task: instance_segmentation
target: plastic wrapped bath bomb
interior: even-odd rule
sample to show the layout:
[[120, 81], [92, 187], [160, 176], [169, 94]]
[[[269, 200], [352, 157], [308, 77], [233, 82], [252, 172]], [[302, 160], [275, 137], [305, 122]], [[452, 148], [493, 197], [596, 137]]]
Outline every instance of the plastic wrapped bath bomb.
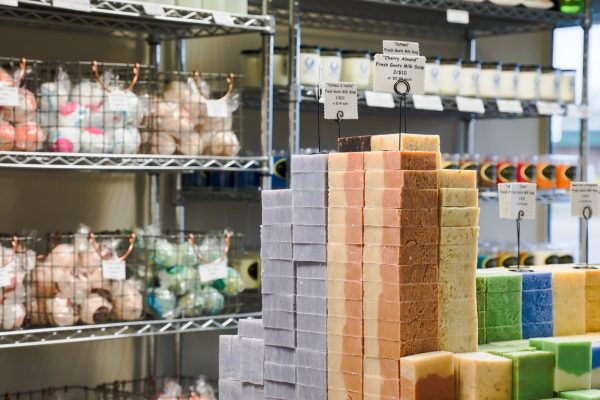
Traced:
[[97, 81], [84, 80], [71, 88], [71, 100], [77, 102], [90, 111], [97, 111], [103, 103], [104, 99], [104, 90]]
[[222, 293], [227, 296], [234, 296], [242, 292], [245, 288], [245, 286], [242, 278], [238, 271], [230, 267], [227, 267], [227, 277], [224, 279], [220, 279], [212, 282], [212, 286], [214, 287]]
[[188, 242], [180, 243], [177, 247], [179, 263], [188, 266], [192, 266], [198, 264], [198, 258], [192, 244]]
[[112, 131], [103, 131], [102, 129], [89, 127], [81, 130], [81, 146], [80, 151], [83, 153], [112, 153], [114, 142], [112, 135]]
[[1, 305], [2, 309], [2, 323], [1, 330], [11, 330], [19, 328], [22, 326], [26, 315], [26, 311], [23, 304], [14, 303], [8, 303]]
[[176, 149], [176, 143], [173, 132], [159, 132], [158, 134], [154, 134], [149, 138], [151, 145], [151, 150], [152, 154], [163, 155], [171, 155], [175, 153]]
[[49, 255], [48, 260], [53, 267], [58, 268], [75, 268], [76, 256], [73, 245], [64, 243], [66, 244], [59, 244], [53, 248]]
[[0, 69], [0, 86], [2, 85], [4, 86], [13, 87], [15, 83], [11, 75], [5, 70], [1, 68]]
[[46, 317], [51, 325], [56, 326], [69, 326], [74, 325], [78, 318], [78, 316], [70, 300], [64, 297], [57, 296], [51, 299], [46, 299]]
[[40, 87], [39, 94], [40, 92], [39, 101], [39, 110], [45, 112], [52, 112], [56, 113], [61, 105], [68, 103], [69, 94], [66, 86], [56, 82], [44, 82]]
[[181, 265], [170, 267], [158, 271], [159, 282], [161, 287], [170, 289], [175, 295], [182, 295], [192, 288], [195, 282], [197, 281], [195, 273], [195, 269]]
[[35, 120], [37, 104], [35, 97], [29, 90], [22, 88], [19, 91], [19, 105], [16, 107], [7, 107], [2, 109], [3, 119], [9, 121], [16, 123], [23, 123], [29, 121]]
[[6, 121], [0, 120], [0, 150], [4, 151], [11, 150], [15, 149], [15, 140], [16, 140], [14, 127]]
[[40, 126], [39, 127], [35, 121], [29, 121], [15, 126], [15, 146], [16, 150], [25, 151], [34, 151], [42, 149], [47, 136]]
[[141, 318], [143, 311], [143, 297], [140, 291], [140, 282], [130, 279], [123, 282], [113, 282], [112, 291], [113, 310], [115, 317], [119, 320], [131, 321]]
[[177, 246], [165, 239], [158, 239], [155, 244], [154, 259], [157, 264], [162, 267], [169, 267], [177, 265]]
[[120, 111], [115, 112], [109, 111], [103, 104], [96, 109], [88, 111], [90, 113], [86, 115], [82, 122], [82, 126], [104, 129], [110, 129], [121, 128], [126, 125], [126, 112]]
[[204, 153], [208, 155], [225, 156], [234, 156], [238, 154], [240, 150], [240, 146], [239, 141], [235, 133], [231, 131], [225, 131], [223, 132], [206, 132], [202, 133], [205, 144], [205, 149]]
[[113, 154], [136, 154], [141, 143], [141, 137], [139, 132], [137, 128], [131, 127], [126, 128], [121, 128], [115, 129], [112, 135], [114, 139], [114, 143]]
[[191, 317], [198, 316], [202, 315], [205, 309], [205, 298], [201, 292], [190, 292], [180, 298], [178, 307], [183, 317]]
[[185, 155], [199, 155], [203, 154], [204, 149], [206, 145], [204, 141], [203, 136], [196, 132], [182, 132], [180, 136], [181, 136], [180, 143], [178, 147], [179, 152]]
[[165, 288], [154, 288], [149, 290], [147, 299], [149, 310], [154, 317], [164, 319], [175, 318], [176, 298], [172, 292]]
[[83, 323], [88, 324], [98, 324], [108, 322], [112, 308], [112, 304], [103, 297], [94, 293], [90, 293], [81, 305], [80, 318]]
[[127, 124], [135, 127], [139, 126], [142, 122], [147, 113], [146, 109], [142, 101], [140, 101], [137, 95], [131, 91], [125, 91], [125, 95], [127, 99], [127, 105], [128, 107], [126, 115], [126, 122]]
[[60, 128], [58, 131], [54, 131], [50, 133], [49, 141], [52, 151], [56, 152], [71, 153], [76, 153], [80, 152], [81, 146], [81, 129], [73, 127], [71, 128]]
[[205, 302], [205, 307], [207, 314], [214, 315], [219, 313], [223, 310], [224, 306], [224, 298], [222, 294], [216, 289], [211, 287], [205, 287], [202, 292]]
[[83, 109], [77, 102], [69, 102], [59, 106], [58, 115], [58, 127], [59, 129], [71, 127], [80, 127], [87, 114], [87, 111]]

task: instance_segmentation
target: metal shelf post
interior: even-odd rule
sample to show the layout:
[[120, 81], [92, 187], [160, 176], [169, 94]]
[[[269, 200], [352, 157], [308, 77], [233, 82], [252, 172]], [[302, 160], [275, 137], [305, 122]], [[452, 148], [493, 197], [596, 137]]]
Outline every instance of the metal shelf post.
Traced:
[[301, 97], [300, 92], [299, 70], [298, 66], [301, 40], [300, 7], [298, 0], [290, 0], [289, 3], [289, 60], [288, 64], [289, 80], [289, 155], [298, 154], [300, 147], [300, 101]]
[[[275, 20], [270, 16], [271, 30], [267, 33], [262, 33], [262, 73], [263, 77], [261, 93], [261, 148], [263, 156], [266, 157], [267, 162], [262, 171], [262, 189], [271, 189], [271, 175], [273, 171], [272, 154], [273, 111], [273, 61]], [[269, 12], [269, 0], [262, 0], [262, 15], [267, 16]]]

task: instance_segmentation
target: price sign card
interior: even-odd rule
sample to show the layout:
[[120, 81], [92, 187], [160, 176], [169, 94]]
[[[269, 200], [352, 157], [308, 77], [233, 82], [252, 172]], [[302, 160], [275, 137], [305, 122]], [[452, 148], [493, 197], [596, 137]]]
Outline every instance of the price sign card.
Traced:
[[[400, 56], [381, 54], [376, 54], [375, 60], [374, 90], [379, 92], [396, 93], [395, 88], [396, 83], [402, 79], [408, 82], [410, 86], [410, 90], [408, 94], [424, 94], [424, 84], [425, 66], [426, 58], [421, 56]], [[400, 82], [397, 87], [400, 92], [406, 92], [406, 87]]]
[[126, 279], [126, 265], [125, 261], [117, 260], [109, 260], [107, 261], [102, 261], [102, 274], [104, 279], [110, 279], [114, 280], [121, 281]]
[[70, 10], [86, 12], [91, 12], [90, 0], [53, 0], [53, 6], [57, 8], [69, 9]]
[[4, 6], [17, 7], [18, 7], [18, 0], [0, 0], [0, 5]]
[[13, 281], [12, 276], [13, 278], [14, 274], [11, 274], [10, 267], [3, 267], [5, 268], [0, 268], [0, 288], [12, 286], [13, 285]]
[[523, 211], [524, 215], [520, 218], [531, 220], [535, 219], [536, 213], [536, 185], [529, 183], [504, 183], [498, 185], [500, 216], [503, 219], [512, 219], [516, 220], [519, 216], [519, 212]]
[[324, 85], [323, 95], [324, 99], [324, 118], [327, 119], [339, 119], [358, 119], [358, 107], [357, 100], [358, 92], [355, 83], [345, 82], [325, 82]]
[[413, 104], [415, 109], [425, 110], [440, 111], [444, 110], [441, 98], [440, 96], [430, 95], [413, 95]]
[[419, 43], [415, 42], [411, 42], [391, 40], [383, 40], [383, 54], [390, 55], [399, 55], [420, 56]]
[[559, 103], [555, 102], [551, 102], [539, 101], [535, 103], [539, 114], [542, 115], [561, 115], [565, 112], [564, 111], [562, 107]]
[[478, 98], [471, 98], [467, 97], [457, 96], [456, 99], [457, 107], [460, 112], [483, 114], [485, 113], [485, 109], [484, 104], [482, 100]]
[[589, 117], [589, 107], [585, 105], [581, 105], [569, 104], [567, 107], [567, 116], [570, 117], [582, 119], [588, 119]]
[[371, 107], [388, 108], [392, 109], [395, 108], [395, 105], [393, 97], [391, 93], [386, 93], [370, 91], [365, 91], [365, 98], [367, 106]]
[[447, 22], [451, 23], [462, 24], [469, 24], [470, 20], [469, 16], [469, 12], [464, 10], [448, 9], [447, 10]]
[[598, 184], [582, 182], [571, 182], [571, 216], [579, 217], [583, 217], [584, 209], [589, 206], [593, 215], [600, 211], [598, 208], [599, 202], [599, 186]]
[[18, 87], [11, 87], [0, 85], [0, 106], [15, 107], [19, 106], [19, 92]]
[[498, 111], [502, 113], [521, 114], [523, 113], [522, 103], [518, 100], [507, 100], [497, 99], [497, 105]]
[[223, 279], [227, 277], [227, 263], [225, 259], [220, 261], [214, 262], [206, 264], [199, 265], [198, 270], [200, 278], [201, 283], [204, 283], [220, 279]]
[[108, 94], [108, 111], [115, 112], [127, 112], [129, 108], [128, 107], [128, 98], [125, 92], [121, 90], [114, 90]]
[[225, 118], [229, 117], [228, 103], [226, 101], [216, 100], [206, 100], [206, 110], [208, 117], [215, 118]]
[[143, 9], [146, 14], [152, 16], [163, 16], [165, 15], [165, 11], [163, 7], [161, 5], [153, 3], [144, 3], [143, 5]]

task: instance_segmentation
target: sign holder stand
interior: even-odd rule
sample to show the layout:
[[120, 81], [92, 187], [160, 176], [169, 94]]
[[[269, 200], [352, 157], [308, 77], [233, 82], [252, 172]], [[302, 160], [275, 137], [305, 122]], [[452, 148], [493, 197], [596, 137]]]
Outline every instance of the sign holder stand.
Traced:
[[585, 264], [576, 265], [574, 268], [577, 269], [597, 269], [597, 267], [591, 266], [589, 264], [589, 220], [592, 218], [593, 214], [592, 208], [589, 206], [585, 206], [582, 213], [582, 217], [585, 221]]
[[342, 138], [341, 137], [341, 122], [344, 116], [344, 112], [340, 110], [339, 110], [336, 115], [337, 116], [336, 121], [336, 123], [338, 127], [338, 139]]
[[320, 123], [320, 117], [321, 119], [320, 110], [320, 101], [321, 95], [320, 84], [316, 87], [315, 94], [317, 105], [317, 129], [318, 149], [318, 154], [322, 153], [321, 152], [321, 144]]
[[519, 210], [516, 221], [517, 239], [517, 265], [509, 268], [509, 271], [514, 272], [534, 272], [526, 266], [521, 266], [521, 222], [525, 213], [523, 210]]
[[[400, 78], [394, 85], [394, 90], [396, 94], [400, 97], [399, 114], [399, 123], [400, 133], [407, 133], [407, 105], [406, 107], [407, 99], [406, 101], [407, 96], [410, 92], [411, 87], [408, 81], [402, 78]], [[399, 89], [399, 85], [404, 85], [404, 92]]]

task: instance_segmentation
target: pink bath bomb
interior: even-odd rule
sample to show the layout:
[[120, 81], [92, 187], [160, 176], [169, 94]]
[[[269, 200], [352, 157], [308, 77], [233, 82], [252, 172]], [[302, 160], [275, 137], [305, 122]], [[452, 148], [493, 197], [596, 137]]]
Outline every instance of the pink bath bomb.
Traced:
[[28, 122], [17, 124], [15, 128], [15, 149], [22, 151], [34, 151], [39, 150], [43, 147], [46, 136], [45, 132], [33, 121], [28, 121]]
[[19, 328], [23, 325], [24, 320], [26, 313], [24, 305], [19, 303], [6, 303], [2, 305], [2, 323], [0, 328], [4, 330], [11, 330]]
[[1, 68], [0, 69], [0, 86], [5, 86], [12, 87], [16, 84], [15, 83], [11, 75], [5, 70]]
[[24, 122], [35, 120], [37, 104], [35, 97], [29, 90], [22, 88], [19, 91], [19, 105], [16, 107], [7, 107], [2, 109], [2, 115], [4, 120], [10, 121], [16, 123], [26, 123]]
[[4, 151], [11, 150], [15, 149], [15, 130], [13, 126], [6, 121], [0, 120], [0, 150]]
[[60, 295], [51, 299], [46, 299], [45, 304], [45, 317], [52, 326], [69, 326], [74, 325], [78, 318], [76, 310], [70, 300], [66, 297], [64, 297]]
[[74, 269], [76, 260], [76, 254], [74, 248], [72, 244], [62, 243], [53, 248], [49, 255], [48, 260], [51, 263], [52, 267], [59, 268], [63, 268]]

